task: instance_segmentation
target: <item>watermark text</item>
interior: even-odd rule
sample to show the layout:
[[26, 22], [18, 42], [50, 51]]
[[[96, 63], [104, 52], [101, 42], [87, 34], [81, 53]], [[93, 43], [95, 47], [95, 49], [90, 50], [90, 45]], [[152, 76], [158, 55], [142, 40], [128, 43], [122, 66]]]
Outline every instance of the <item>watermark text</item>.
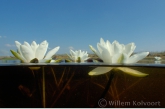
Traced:
[[108, 101], [105, 99], [103, 98], [98, 101], [98, 106], [101, 107], [110, 107], [108, 106], [113, 107], [127, 107], [131, 106], [130, 107], [132, 106], [135, 107], [133, 106], [138, 107], [160, 107], [161, 106], [161, 102], [159, 101], [147, 101], [147, 102], [142, 100], [140, 101], [122, 101], [118, 100]]

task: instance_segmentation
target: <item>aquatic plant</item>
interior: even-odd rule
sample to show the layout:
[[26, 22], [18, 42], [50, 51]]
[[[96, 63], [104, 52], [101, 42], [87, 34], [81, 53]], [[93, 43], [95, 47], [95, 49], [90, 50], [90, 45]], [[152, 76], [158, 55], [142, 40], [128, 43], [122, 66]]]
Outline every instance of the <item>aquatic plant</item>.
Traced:
[[[132, 55], [132, 54], [136, 47], [134, 43], [130, 43], [126, 45], [122, 44], [121, 44], [117, 41], [115, 41], [111, 44], [107, 39], [107, 42], [105, 42], [101, 37], [100, 42], [101, 43], [97, 43], [97, 45], [98, 51], [94, 49], [91, 45], [89, 45], [90, 49], [101, 59], [102, 59], [104, 63], [109, 64], [126, 64], [135, 63], [144, 58], [150, 53], [148, 52], [144, 52]], [[134, 76], [143, 77], [148, 75], [136, 70], [128, 68], [118, 67], [114, 69], [114, 67], [98, 67], [93, 70], [89, 72], [89, 75], [98, 75], [106, 73], [111, 70], [118, 70], [123, 71], [123, 72]]]
[[155, 57], [154, 57], [156, 61], [162, 60], [160, 59], [162, 58], [157, 56]]
[[77, 62], [82, 62], [86, 61], [89, 57], [88, 58], [87, 50], [86, 52], [84, 51], [79, 50], [77, 51], [70, 50], [70, 55], [68, 55], [72, 61]]
[[[119, 99], [119, 96], [124, 92], [118, 93], [116, 86], [117, 77], [114, 76], [116, 72], [120, 72], [121, 71], [128, 74], [139, 77], [144, 77], [148, 75], [139, 71], [126, 67], [122, 67], [122, 64], [126, 64], [135, 63], [140, 60], [147, 56], [150, 52], [145, 52], [137, 54], [132, 55], [132, 54], [136, 47], [134, 43], [126, 44], [128, 45], [120, 44], [119, 42], [115, 41], [111, 44], [109, 41], [105, 42], [101, 37], [100, 42], [100, 43], [97, 44], [98, 51], [97, 51], [90, 45], [91, 50], [107, 65], [116, 64], [121, 64], [121, 67], [104, 66], [102, 67], [90, 67], [90, 69], [86, 69], [88, 74], [92, 76], [92, 75], [96, 75], [105, 74], [106, 76], [105, 80], [107, 81], [106, 86], [104, 86], [105, 84], [98, 83], [92, 80], [96, 78], [94, 77], [91, 78], [87, 74], [88, 78], [82, 81], [81, 79], [75, 81], [77, 82], [75, 86], [71, 86], [72, 82], [71, 80], [76, 78], [78, 78], [74, 76], [80, 72], [80, 71], [84, 73], [83, 71], [76, 67], [70, 66], [65, 68], [61, 70], [62, 74], [58, 69], [54, 69], [53, 67], [41, 66], [32, 66], [28, 67], [32, 72], [35, 80], [39, 79], [39, 86], [40, 84], [39, 90], [41, 90], [41, 94], [42, 106], [45, 107], [54, 107], [57, 103], [60, 98], [65, 91], [68, 91], [68, 93], [72, 94], [72, 90], [78, 88], [76, 87], [82, 84], [83, 84], [87, 81], [89, 81], [93, 84], [102, 89], [104, 89], [101, 95], [98, 99], [103, 98], [104, 98], [107, 93], [108, 93], [115, 99]], [[11, 51], [14, 56], [19, 59], [23, 62], [29, 63], [30, 62], [34, 63], [43, 62], [58, 62], [50, 58], [59, 50], [59, 46], [55, 48], [48, 52], [46, 56], [45, 56], [48, 46], [48, 42], [46, 41], [41, 42], [41, 44], [37, 44], [34, 40], [31, 45], [25, 41], [23, 45], [17, 41], [15, 41], [18, 51], [16, 52], [12, 50]], [[79, 63], [84, 62], [89, 58], [87, 52], [79, 50], [77, 51], [70, 50], [69, 58], [74, 62], [78, 62]], [[49, 80], [47, 80], [47, 77], [52, 77], [54, 81], [49, 84], [48, 85]], [[50, 91], [50, 95], [49, 96], [47, 92], [48, 90]], [[47, 74], [50, 75], [52, 72], [52, 76], [46, 76]], [[98, 102], [95, 106], [93, 107], [98, 107]], [[36, 81], [36, 84], [38, 84], [38, 81]], [[106, 75], [110, 74], [109, 77]], [[50, 101], [47, 99], [51, 99]], [[42, 73], [38, 73], [41, 72], [42, 70]], [[108, 89], [111, 88], [110, 90]]]
[[46, 40], [44, 41], [39, 44], [37, 44], [34, 40], [31, 44], [31, 46], [28, 42], [24, 42], [24, 44], [19, 43], [21, 42], [15, 41], [15, 43], [17, 48], [17, 52], [16, 52], [12, 50], [10, 50], [13, 55], [17, 58], [21, 60], [23, 63], [27, 63], [32, 62], [32, 63], [45, 62], [49, 62], [53, 61], [50, 59], [52, 59], [51, 57], [58, 51], [60, 47], [58, 47], [60, 46], [56, 47], [48, 52], [46, 56], [45, 55], [47, 51], [48, 46], [48, 42]]

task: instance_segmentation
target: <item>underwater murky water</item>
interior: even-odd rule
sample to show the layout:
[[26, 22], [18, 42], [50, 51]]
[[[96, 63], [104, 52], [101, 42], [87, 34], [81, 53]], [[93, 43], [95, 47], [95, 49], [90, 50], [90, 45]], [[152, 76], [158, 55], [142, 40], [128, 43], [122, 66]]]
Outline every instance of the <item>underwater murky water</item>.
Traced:
[[[91, 63], [85, 64], [77, 63], [73, 64], [69, 63], [53, 64], [21, 64], [18, 62], [8, 64], [10, 63], [0, 63], [0, 107], [63, 107], [124, 107], [165, 107], [165, 64], [144, 64], [122, 65], [108, 65], [97, 63]], [[149, 74], [147, 77], [136, 77], [126, 74], [122, 72], [108, 72], [108, 73], [96, 76], [92, 76], [88, 75], [88, 72], [95, 68], [100, 66], [103, 67], [128, 67], [140, 71], [144, 73]]]

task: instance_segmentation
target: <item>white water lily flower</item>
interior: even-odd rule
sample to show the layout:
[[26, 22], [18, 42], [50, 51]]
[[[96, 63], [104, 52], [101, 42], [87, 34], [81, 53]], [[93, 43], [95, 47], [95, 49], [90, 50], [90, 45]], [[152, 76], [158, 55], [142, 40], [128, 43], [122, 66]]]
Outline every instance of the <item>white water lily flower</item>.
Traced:
[[83, 62], [89, 58], [86, 50], [86, 52], [84, 51], [80, 51], [82, 50], [76, 51], [70, 50], [70, 55], [68, 55], [72, 61], [77, 62]]
[[48, 52], [46, 56], [45, 55], [47, 51], [48, 46], [48, 42], [46, 40], [44, 41], [39, 44], [37, 44], [34, 40], [31, 44], [31, 46], [28, 42], [24, 42], [24, 44], [19, 43], [21, 42], [15, 41], [16, 46], [18, 50], [18, 53], [12, 50], [11, 51], [14, 56], [19, 59], [23, 62], [25, 63], [29, 63], [32, 60], [36, 58], [39, 62], [45, 62], [52, 59], [50, 58], [58, 51], [60, 47], [58, 47], [60, 46], [56, 47], [50, 51]]
[[154, 56], [155, 60], [159, 61], [160, 59], [161, 61], [161, 57], [156, 56], [155, 58]]
[[[101, 37], [100, 42], [101, 43], [97, 43], [97, 45], [98, 51], [94, 49], [91, 45], [89, 45], [91, 50], [101, 59], [102, 59], [104, 63], [111, 64], [120, 64], [135, 63], [144, 58], [150, 53], [148, 52], [144, 52], [132, 55], [132, 54], [136, 47], [134, 43], [130, 43], [126, 45], [122, 44], [118, 43], [120, 42], [115, 41], [111, 44], [107, 39], [106, 43]], [[96, 68], [90, 72], [89, 71], [89, 75], [97, 75], [106, 73], [112, 69], [114, 68], [110, 67], [98, 67]], [[136, 76], [143, 76], [148, 74], [141, 73], [138, 71], [128, 68], [123, 68], [121, 67], [117, 69], [127, 72], [129, 74]], [[131, 71], [133, 72], [130, 72]]]

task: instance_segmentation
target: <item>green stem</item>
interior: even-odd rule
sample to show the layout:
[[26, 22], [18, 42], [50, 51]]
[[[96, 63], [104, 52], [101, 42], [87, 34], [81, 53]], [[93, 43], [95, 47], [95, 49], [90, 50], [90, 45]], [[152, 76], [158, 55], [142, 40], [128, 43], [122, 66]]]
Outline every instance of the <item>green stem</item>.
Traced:
[[[108, 91], [110, 87], [112, 81], [114, 77], [114, 73], [115, 73], [112, 69], [110, 72], [109, 81], [108, 81], [106, 86], [98, 101], [100, 100], [100, 99], [104, 98]], [[98, 107], [98, 103], [97, 101], [97, 105], [96, 103], [94, 107]]]

